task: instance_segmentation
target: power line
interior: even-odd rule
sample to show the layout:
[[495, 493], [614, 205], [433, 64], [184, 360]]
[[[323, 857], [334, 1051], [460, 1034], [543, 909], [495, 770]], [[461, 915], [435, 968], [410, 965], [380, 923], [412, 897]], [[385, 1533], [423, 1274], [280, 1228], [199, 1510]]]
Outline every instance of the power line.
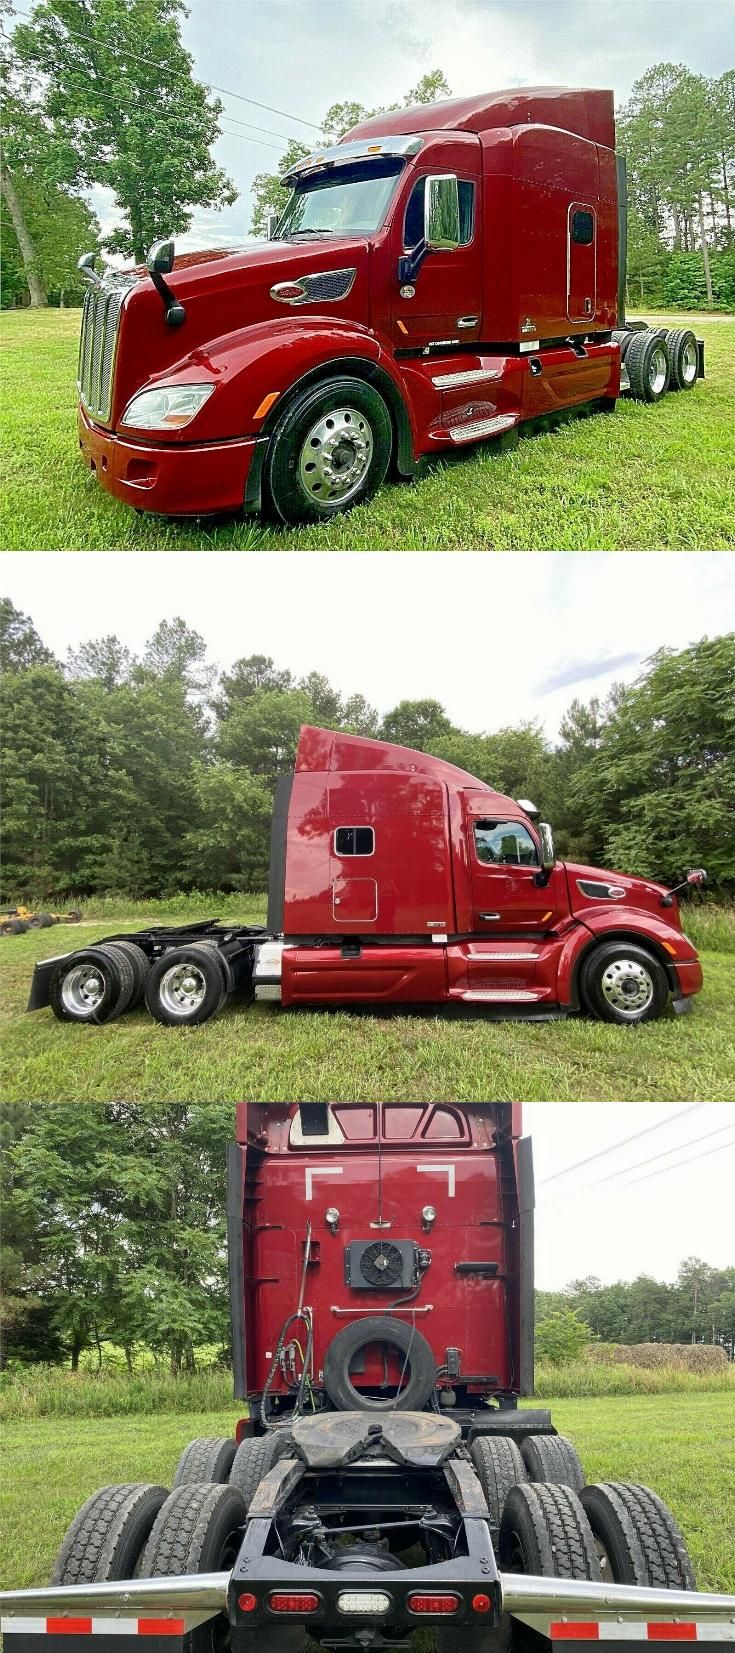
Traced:
[[[692, 1162], [715, 1153], [721, 1152], [723, 1148], [735, 1147], [735, 1138], [733, 1142], [720, 1145], [716, 1148], [707, 1149], [701, 1154], [694, 1155], [687, 1159], [675, 1165], [669, 1166], [648, 1174], [642, 1178], [633, 1179], [633, 1184], [645, 1181], [669, 1171], [687, 1167]], [[710, 1133], [713, 1134], [720, 1134], [728, 1127], [722, 1127], [720, 1133]]]
[[695, 1109], [704, 1104], [698, 1103], [688, 1105], [678, 1114], [669, 1114], [665, 1118], [645, 1128], [618, 1142], [600, 1150], [589, 1156], [539, 1181], [539, 1187], [568, 1174], [572, 1171], [587, 1165], [600, 1158], [604, 1157], [622, 1147], [652, 1132], [662, 1128], [671, 1121], [682, 1118]]
[[[321, 127], [305, 118], [259, 101], [233, 90], [219, 86], [214, 83], [206, 83], [193, 76], [171, 70], [159, 60], [121, 48], [117, 43], [113, 45], [102, 39], [85, 31], [76, 30], [54, 14], [54, 21], [58, 21], [68, 34], [87, 41], [97, 47], [101, 46], [115, 55], [146, 64], [160, 69], [171, 78], [175, 78], [187, 82], [192, 80], [207, 90], [240, 100], [258, 108], [309, 127], [321, 134]], [[33, 14], [26, 11], [18, 10], [13, 14], [33, 21]]]
[[[596, 1188], [618, 1177], [625, 1177], [628, 1172], [645, 1166], [695, 1145], [697, 1142], [706, 1141], [715, 1136], [721, 1135], [727, 1130], [733, 1128], [733, 1121], [697, 1138], [692, 1139], [627, 1166], [619, 1168], [608, 1175], [591, 1183], [570, 1191], [569, 1197], [571, 1198]], [[624, 1183], [623, 1186], [631, 1186], [648, 1178], [633, 1178], [631, 1183]], [[563, 1194], [547, 1204], [558, 1203]], [[674, 1169], [678, 1167], [672, 1166], [664, 1169]], [[655, 1172], [649, 1175], [657, 1175], [661, 1173]], [[692, 1158], [698, 1158], [703, 1156], [696, 1155]], [[682, 1160], [681, 1164], [689, 1163]]]

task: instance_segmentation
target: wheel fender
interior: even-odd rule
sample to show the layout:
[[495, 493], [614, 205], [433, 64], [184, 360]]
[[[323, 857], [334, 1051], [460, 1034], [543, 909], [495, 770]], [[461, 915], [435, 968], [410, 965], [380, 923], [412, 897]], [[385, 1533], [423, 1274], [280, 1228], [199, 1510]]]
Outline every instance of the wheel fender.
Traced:
[[619, 908], [601, 908], [593, 914], [586, 915], [579, 928], [571, 932], [564, 944], [559, 959], [557, 977], [559, 1003], [580, 1006], [579, 983], [582, 966], [587, 956], [599, 942], [627, 940], [648, 948], [664, 967], [671, 990], [676, 991], [678, 987], [675, 967], [677, 962], [696, 962], [699, 956], [693, 946], [681, 932], [649, 913], [642, 913], [637, 917], [626, 911], [626, 920], [634, 919], [621, 925]]
[[223, 335], [207, 348], [196, 349], [148, 381], [141, 389], [168, 388], [181, 383], [210, 383], [214, 389], [190, 425], [177, 432], [167, 432], [167, 441], [183, 443], [221, 441], [268, 435], [292, 395], [327, 373], [358, 372], [382, 389], [397, 424], [401, 462], [411, 471], [416, 447], [415, 419], [393, 360], [374, 333], [361, 324], [324, 317], [280, 318]]

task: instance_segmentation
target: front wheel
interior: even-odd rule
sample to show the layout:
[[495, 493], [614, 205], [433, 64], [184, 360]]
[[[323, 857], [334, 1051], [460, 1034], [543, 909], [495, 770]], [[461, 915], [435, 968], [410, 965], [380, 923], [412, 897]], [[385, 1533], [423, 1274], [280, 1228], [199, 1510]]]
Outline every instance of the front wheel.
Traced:
[[389, 411], [381, 395], [369, 383], [348, 376], [330, 379], [301, 394], [284, 414], [271, 439], [266, 464], [267, 488], [275, 511], [285, 523], [324, 521], [372, 497], [385, 477], [392, 451], [392, 427]]
[[638, 945], [621, 940], [596, 947], [583, 964], [580, 985], [582, 1001], [586, 1008], [600, 1019], [620, 1025], [629, 1025], [655, 1019], [662, 1014], [668, 1001], [669, 987], [664, 968], [654, 956]]

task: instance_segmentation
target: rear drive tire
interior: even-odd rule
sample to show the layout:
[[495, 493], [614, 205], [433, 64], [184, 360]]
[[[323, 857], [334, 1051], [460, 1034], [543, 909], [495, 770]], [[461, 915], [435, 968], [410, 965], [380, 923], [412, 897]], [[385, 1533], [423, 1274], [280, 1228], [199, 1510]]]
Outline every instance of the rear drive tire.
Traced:
[[138, 1561], [157, 1517], [168, 1495], [164, 1487], [141, 1484], [107, 1486], [92, 1494], [76, 1515], [63, 1540], [56, 1560], [51, 1580], [51, 1585], [76, 1585], [132, 1578]]
[[697, 1589], [694, 1572], [681, 1532], [666, 1505], [649, 1488], [627, 1483], [604, 1483], [584, 1488], [580, 1496], [595, 1539], [604, 1582], [689, 1590]]
[[496, 1534], [499, 1529], [506, 1498], [513, 1485], [526, 1482], [529, 1478], [524, 1460], [518, 1447], [512, 1438], [492, 1435], [475, 1437], [470, 1447], [470, 1452], [490, 1513], [491, 1524]]
[[224, 1484], [228, 1482], [231, 1468], [237, 1449], [235, 1439], [215, 1438], [199, 1438], [189, 1443], [181, 1455], [174, 1474], [172, 1485], [173, 1489], [185, 1484]]
[[262, 1436], [246, 1438], [237, 1449], [230, 1471], [229, 1482], [240, 1494], [248, 1511], [258, 1486], [281, 1456], [287, 1456], [294, 1445], [288, 1432], [273, 1430]]
[[116, 940], [114, 944], [115, 948], [126, 956], [132, 968], [134, 980], [132, 997], [127, 1008], [132, 1009], [136, 1008], [143, 1002], [146, 982], [150, 969], [150, 961], [141, 947], [126, 940]]
[[118, 1018], [128, 1011], [133, 1001], [135, 989], [135, 974], [133, 966], [126, 952], [116, 944], [104, 943], [101, 950], [113, 959], [117, 967], [120, 984], [120, 990], [105, 1019], [108, 1022]]
[[59, 963], [51, 978], [49, 990], [49, 1001], [54, 1014], [58, 1020], [89, 1023], [105, 1023], [114, 1012], [121, 997], [130, 986], [132, 973], [126, 960], [128, 975], [123, 982], [121, 955], [115, 956], [104, 946], [91, 946], [73, 953]]
[[621, 1025], [631, 1025], [658, 1018], [666, 1008], [669, 996], [669, 985], [663, 965], [650, 952], [634, 943], [621, 940], [598, 945], [583, 962], [580, 981], [580, 993], [584, 1006], [599, 1019]]
[[273, 433], [266, 458], [266, 486], [275, 511], [288, 524], [326, 520], [371, 498], [383, 481], [389, 464], [392, 450], [392, 421], [386, 403], [376, 389], [361, 379], [344, 375], [326, 380], [299, 395], [289, 407]]
[[183, 1026], [200, 1025], [217, 1015], [227, 995], [226, 974], [216, 948], [202, 943], [189, 943], [166, 951], [152, 966], [145, 986], [145, 1002], [154, 1019], [166, 1026]]
[[633, 399], [650, 403], [659, 402], [669, 388], [671, 365], [666, 339], [651, 331], [637, 333], [628, 346], [625, 358], [630, 384], [630, 393]]
[[[158, 1514], [141, 1559], [139, 1572], [141, 1577], [161, 1577], [232, 1570], [241, 1545], [246, 1510], [240, 1494], [230, 1486], [205, 1484], [184, 1484], [172, 1491]], [[191, 1653], [222, 1653], [229, 1627], [226, 1616], [218, 1613], [191, 1633]]]
[[523, 1462], [528, 1473], [528, 1479], [534, 1483], [550, 1483], [570, 1487], [575, 1493], [580, 1493], [585, 1484], [585, 1474], [576, 1450], [571, 1442], [565, 1437], [548, 1435], [530, 1435], [524, 1440], [520, 1449]]
[[[366, 1317], [362, 1320], [347, 1326], [337, 1333], [328, 1346], [324, 1361], [324, 1385], [332, 1404], [339, 1410], [354, 1410], [380, 1413], [396, 1410], [421, 1410], [434, 1390], [436, 1379], [436, 1368], [431, 1348], [417, 1328], [386, 1317]], [[382, 1343], [398, 1349], [404, 1358], [410, 1377], [399, 1395], [380, 1400], [364, 1394], [353, 1385], [349, 1371], [352, 1360], [359, 1350], [372, 1343]]]
[[699, 362], [697, 343], [694, 333], [688, 329], [673, 329], [666, 332], [666, 340], [671, 362], [671, 376], [670, 389], [675, 390], [692, 390], [697, 383]]
[[578, 1497], [569, 1487], [530, 1483], [513, 1487], [507, 1497], [500, 1528], [499, 1551], [501, 1569], [509, 1572], [601, 1582], [601, 1569], [590, 1524]]

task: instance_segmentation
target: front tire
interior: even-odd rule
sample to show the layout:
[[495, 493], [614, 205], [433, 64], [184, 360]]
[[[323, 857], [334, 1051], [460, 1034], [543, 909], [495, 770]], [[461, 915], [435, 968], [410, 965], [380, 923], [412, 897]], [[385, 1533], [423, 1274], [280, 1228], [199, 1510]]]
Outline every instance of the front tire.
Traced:
[[658, 1018], [666, 1008], [669, 995], [669, 986], [664, 968], [651, 953], [634, 943], [622, 940], [600, 945], [594, 949], [583, 964], [580, 985], [581, 998], [586, 1008], [599, 1019], [621, 1025], [631, 1025]]
[[585, 1488], [579, 1496], [594, 1536], [602, 1571], [603, 1581], [659, 1588], [696, 1590], [696, 1582], [690, 1559], [680, 1530], [667, 1506], [649, 1488], [627, 1483], [604, 1483]]
[[392, 449], [392, 429], [390, 413], [381, 395], [369, 384], [355, 377], [339, 376], [323, 382], [299, 395], [287, 410], [271, 438], [266, 461], [266, 487], [276, 514], [287, 524], [324, 521], [371, 498], [386, 476]]

